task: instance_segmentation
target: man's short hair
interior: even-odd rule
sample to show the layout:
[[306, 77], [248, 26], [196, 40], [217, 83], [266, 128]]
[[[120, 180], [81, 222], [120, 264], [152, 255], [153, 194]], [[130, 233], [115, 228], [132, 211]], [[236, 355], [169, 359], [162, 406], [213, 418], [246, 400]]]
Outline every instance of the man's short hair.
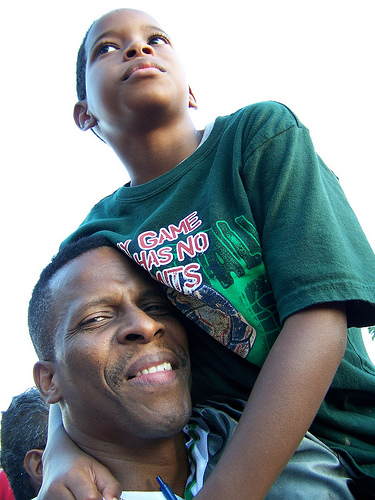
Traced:
[[106, 246], [116, 248], [105, 236], [99, 234], [91, 236], [84, 237], [63, 247], [53, 258], [42, 272], [38, 281], [34, 288], [29, 304], [28, 317], [29, 332], [36, 352], [39, 359], [45, 361], [55, 361], [54, 336], [51, 331], [51, 327], [54, 316], [54, 303], [52, 291], [50, 287], [50, 283], [56, 272], [69, 262], [87, 251]]
[[32, 449], [44, 449], [46, 445], [48, 421], [49, 406], [42, 398], [36, 388], [32, 388], [13, 398], [8, 410], [2, 412], [1, 429], [1, 465], [6, 474], [16, 499], [17, 500], [23, 499], [23, 500], [35, 498], [35, 491], [31, 485], [30, 478], [24, 467], [24, 459], [27, 452]]

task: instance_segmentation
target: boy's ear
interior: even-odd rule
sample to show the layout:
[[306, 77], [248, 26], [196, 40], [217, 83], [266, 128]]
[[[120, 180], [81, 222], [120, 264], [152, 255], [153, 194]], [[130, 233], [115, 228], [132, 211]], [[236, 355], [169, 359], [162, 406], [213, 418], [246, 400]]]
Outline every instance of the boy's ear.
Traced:
[[49, 404], [56, 403], [62, 399], [61, 391], [57, 380], [56, 369], [55, 363], [51, 362], [43, 361], [38, 361], [34, 366], [33, 370], [35, 383], [38, 388], [41, 395], [45, 401]]
[[43, 475], [43, 467], [42, 462], [43, 450], [36, 449], [32, 449], [27, 452], [24, 459], [24, 467], [27, 473], [31, 479], [31, 483], [34, 489], [36, 494], [37, 494], [42, 483]]
[[86, 131], [93, 127], [97, 124], [97, 120], [91, 114], [88, 109], [87, 100], [85, 99], [77, 102], [74, 108], [74, 119], [76, 124], [81, 130]]
[[189, 108], [197, 109], [198, 107], [196, 99], [194, 95], [190, 86], [189, 87]]

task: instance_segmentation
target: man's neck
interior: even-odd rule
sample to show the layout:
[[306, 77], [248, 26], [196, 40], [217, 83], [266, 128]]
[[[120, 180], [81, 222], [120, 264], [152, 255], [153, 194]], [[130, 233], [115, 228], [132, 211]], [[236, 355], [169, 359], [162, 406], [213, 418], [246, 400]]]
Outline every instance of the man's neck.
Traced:
[[203, 135], [202, 131], [197, 131], [189, 116], [185, 120], [173, 122], [156, 127], [141, 131], [134, 129], [123, 136], [118, 137], [110, 144], [126, 168], [130, 177], [132, 186], [143, 184], [152, 180], [169, 171], [193, 153], [197, 148]]
[[83, 450], [108, 468], [121, 485], [123, 491], [157, 491], [159, 487], [156, 477], [160, 475], [176, 494], [183, 497], [186, 483], [190, 473], [189, 463], [183, 431], [170, 438], [145, 441], [135, 446], [130, 447], [122, 445], [90, 440], [90, 446], [78, 444]]

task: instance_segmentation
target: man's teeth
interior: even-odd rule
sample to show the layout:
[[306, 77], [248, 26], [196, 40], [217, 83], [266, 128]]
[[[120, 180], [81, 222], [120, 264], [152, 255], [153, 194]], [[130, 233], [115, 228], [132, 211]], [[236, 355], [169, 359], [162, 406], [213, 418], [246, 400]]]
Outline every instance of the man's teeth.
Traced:
[[171, 371], [172, 369], [172, 367], [170, 363], [168, 362], [166, 362], [159, 365], [150, 367], [150, 368], [142, 370], [136, 373], [136, 377], [146, 374], [158, 372], [163, 371]]

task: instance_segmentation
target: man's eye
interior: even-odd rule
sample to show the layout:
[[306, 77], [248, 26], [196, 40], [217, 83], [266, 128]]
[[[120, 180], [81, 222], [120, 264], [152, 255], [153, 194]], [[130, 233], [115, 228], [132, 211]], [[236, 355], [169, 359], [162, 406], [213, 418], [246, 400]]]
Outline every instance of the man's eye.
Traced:
[[164, 35], [158, 34], [157, 34], [150, 37], [148, 43], [151, 45], [166, 44], [170, 44], [170, 41], [168, 37]]
[[153, 315], [151, 314], [156, 314], [160, 315], [169, 314], [171, 313], [171, 308], [169, 304], [166, 304], [162, 303], [160, 304], [150, 304], [149, 306], [145, 307], [144, 311], [148, 314]]
[[101, 324], [109, 319], [109, 316], [103, 315], [99, 315], [95, 316], [89, 317], [85, 319], [80, 323], [79, 328], [88, 328], [97, 326]]

